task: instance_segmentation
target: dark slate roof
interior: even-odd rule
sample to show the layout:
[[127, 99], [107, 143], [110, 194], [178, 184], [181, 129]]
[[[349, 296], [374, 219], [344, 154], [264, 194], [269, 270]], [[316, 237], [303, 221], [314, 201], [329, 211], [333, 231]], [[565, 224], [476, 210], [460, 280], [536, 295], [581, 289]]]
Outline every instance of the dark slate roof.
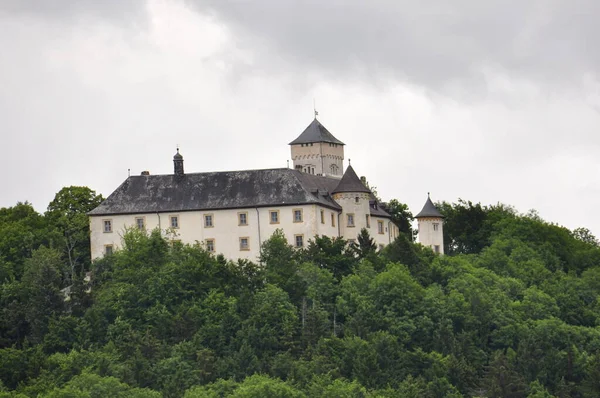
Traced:
[[317, 204], [337, 210], [342, 208], [331, 198], [330, 193], [340, 180], [312, 175], [291, 169], [274, 169], [197, 173], [186, 174], [182, 176], [162, 175], [132, 176], [128, 178], [104, 201], [88, 214], [93, 216], [98, 215], [162, 212], [172, 212], [198, 210], [257, 207], [308, 204]]
[[349, 165], [336, 188], [331, 193], [353, 192], [357, 192], [372, 193], [362, 182], [355, 172], [353, 168]]
[[414, 217], [416, 218], [433, 217], [437, 217], [442, 218], [444, 217], [437, 209], [433, 203], [428, 194], [428, 198], [422, 210]]
[[173, 159], [176, 160], [183, 160], [183, 156], [179, 153], [179, 148], [177, 148], [177, 152], [174, 156]]
[[373, 195], [371, 200], [369, 204], [370, 208], [370, 215], [373, 216], [391, 218], [391, 215], [384, 210], [379, 203], [378, 204], [374, 197]]
[[344, 143], [340, 141], [336, 138], [315, 118], [305, 130], [293, 141], [289, 143], [289, 145], [304, 144], [308, 143], [323, 142], [345, 145]]

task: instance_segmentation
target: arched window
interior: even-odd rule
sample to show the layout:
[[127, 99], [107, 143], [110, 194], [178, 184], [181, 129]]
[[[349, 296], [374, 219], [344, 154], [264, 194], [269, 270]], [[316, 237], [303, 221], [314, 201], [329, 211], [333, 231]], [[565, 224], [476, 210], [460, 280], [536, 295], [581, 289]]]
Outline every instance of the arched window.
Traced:
[[337, 175], [338, 173], [338, 166], [334, 164], [333, 163], [330, 167], [331, 173], [333, 175]]

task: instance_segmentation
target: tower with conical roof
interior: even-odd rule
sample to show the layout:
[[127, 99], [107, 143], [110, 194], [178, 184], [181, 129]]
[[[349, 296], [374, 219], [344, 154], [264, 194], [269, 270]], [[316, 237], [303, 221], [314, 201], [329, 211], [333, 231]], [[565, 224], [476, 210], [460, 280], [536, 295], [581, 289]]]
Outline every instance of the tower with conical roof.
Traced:
[[443, 220], [444, 216], [439, 212], [431, 200], [428, 192], [428, 198], [422, 210], [415, 217], [418, 222], [418, 242], [425, 246], [429, 247], [437, 254], [444, 254], [443, 229]]
[[355, 240], [360, 232], [362, 228], [370, 229], [370, 207], [371, 191], [365, 186], [350, 164], [346, 170], [337, 186], [331, 193], [333, 198], [342, 208], [342, 213], [340, 217], [339, 224], [341, 236], [349, 240]]
[[183, 157], [179, 152], [179, 148], [177, 148], [177, 152], [174, 156], [173, 158], [174, 166], [174, 174], [178, 176], [183, 176], [184, 174]]
[[291, 147], [291, 155], [294, 167], [297, 170], [311, 174], [338, 178], [342, 177], [343, 170], [344, 150], [344, 143], [336, 138], [319, 122], [316, 117], [310, 124], [296, 139], [289, 143]]

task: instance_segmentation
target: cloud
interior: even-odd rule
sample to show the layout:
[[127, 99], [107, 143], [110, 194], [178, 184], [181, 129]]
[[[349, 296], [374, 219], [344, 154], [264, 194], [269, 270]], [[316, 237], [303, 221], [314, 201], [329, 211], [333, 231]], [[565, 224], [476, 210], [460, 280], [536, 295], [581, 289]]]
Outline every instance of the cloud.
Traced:
[[0, 118], [3, 122], [0, 164], [8, 190], [0, 190], [0, 206], [11, 206], [18, 200], [30, 200], [41, 211], [63, 185], [86, 185], [108, 196], [130, 173], [148, 170], [154, 174], [171, 172], [175, 145], [180, 144], [188, 171], [201, 171], [285, 167], [290, 154], [287, 144], [310, 123], [314, 98], [322, 121], [333, 134], [346, 143], [346, 154], [359, 174], [366, 176], [384, 199], [397, 198], [418, 213], [429, 190], [435, 200], [467, 200], [515, 205], [521, 212], [536, 207], [544, 218], [572, 227], [587, 226], [600, 235], [600, 216], [593, 213], [600, 198], [600, 134], [600, 84], [597, 77], [597, 49], [587, 46], [596, 28], [591, 22], [599, 9], [593, 2], [452, 2], [427, 2], [427, 6], [409, 2], [217, 2], [152, 0], [145, 2], [60, 2], [35, 8], [33, 2], [0, 2], [0, 46], [9, 61], [0, 64]]
[[583, 73], [596, 71], [600, 65], [600, 49], [594, 45], [594, 38], [600, 35], [597, 18], [600, 13], [600, 3], [593, 0], [555, 1], [538, 0], [529, 2], [492, 0], [483, 2], [467, 0], [449, 2], [442, 0], [422, 2], [390, 0], [357, 1], [237, 1], [188, 0], [202, 12], [213, 14], [245, 40], [260, 44], [268, 49], [264, 53], [276, 54], [300, 70], [319, 69], [331, 76], [342, 74], [385, 75], [397, 80], [413, 82], [437, 91], [449, 88], [456, 81], [471, 85], [482, 83], [481, 71], [489, 65], [501, 67], [516, 75], [550, 83], [578, 84]]
[[45, 19], [50, 19], [66, 21], [72, 21], [81, 17], [92, 18], [99, 18], [117, 23], [124, 23], [143, 14], [145, 7], [144, 1], [130, 0], [105, 0], [101, 1], [91, 0], [55, 0], [47, 1], [25, 0], [3, 0], [0, 4], [0, 13], [3, 13], [18, 17], [37, 17]]

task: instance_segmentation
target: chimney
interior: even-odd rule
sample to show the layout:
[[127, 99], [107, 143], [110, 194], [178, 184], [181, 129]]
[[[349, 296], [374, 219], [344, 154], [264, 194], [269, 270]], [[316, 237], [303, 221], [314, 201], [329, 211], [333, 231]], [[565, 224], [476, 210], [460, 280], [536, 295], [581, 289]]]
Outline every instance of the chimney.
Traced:
[[150, 172], [146, 170], [147, 171], [142, 171], [141, 174], [143, 176], [149, 176], [150, 174]]

